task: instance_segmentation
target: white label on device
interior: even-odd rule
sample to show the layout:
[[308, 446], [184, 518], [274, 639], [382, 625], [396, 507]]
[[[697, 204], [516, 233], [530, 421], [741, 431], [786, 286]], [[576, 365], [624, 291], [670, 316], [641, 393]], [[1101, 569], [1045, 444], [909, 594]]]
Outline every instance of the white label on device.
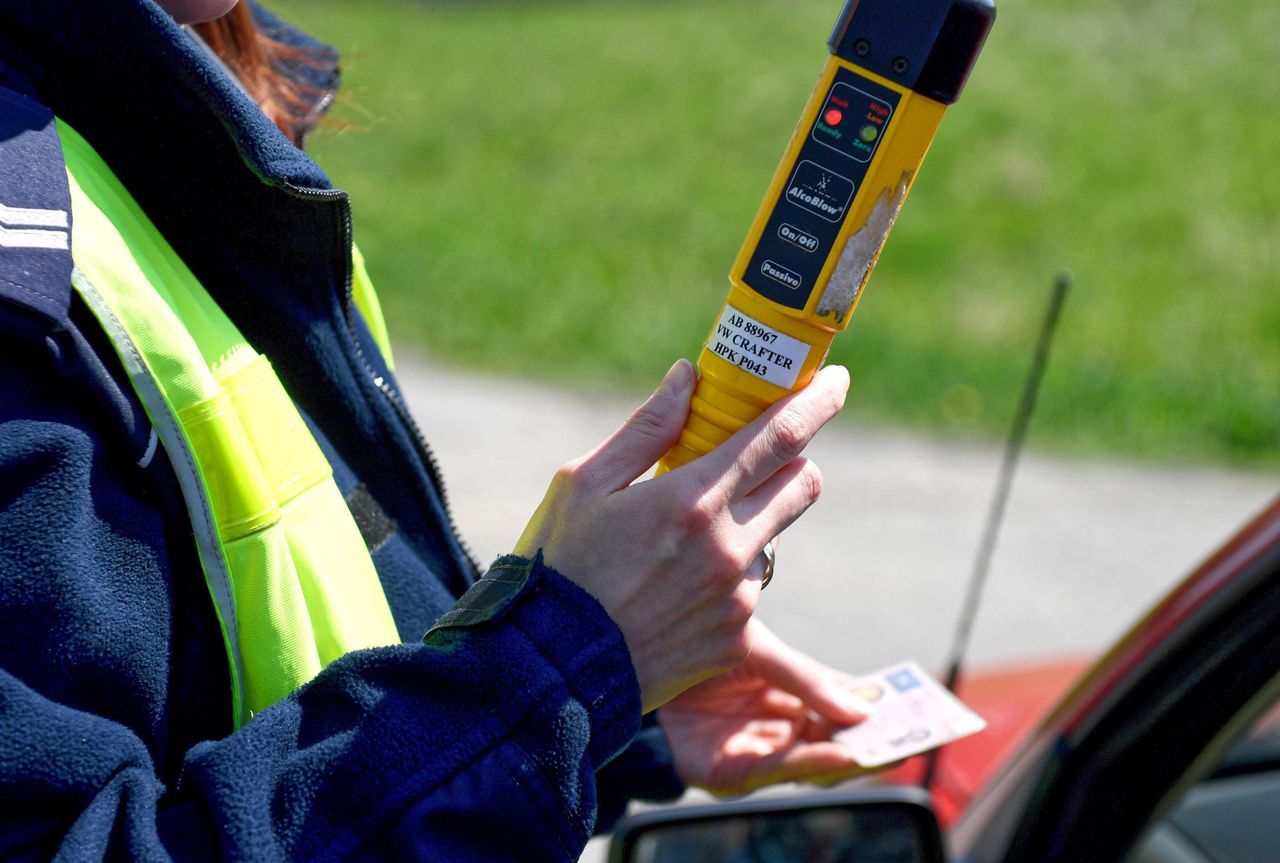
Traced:
[[726, 306], [707, 345], [709, 351], [736, 366], [772, 384], [788, 390], [792, 388], [811, 349], [810, 345], [763, 324], [730, 305]]

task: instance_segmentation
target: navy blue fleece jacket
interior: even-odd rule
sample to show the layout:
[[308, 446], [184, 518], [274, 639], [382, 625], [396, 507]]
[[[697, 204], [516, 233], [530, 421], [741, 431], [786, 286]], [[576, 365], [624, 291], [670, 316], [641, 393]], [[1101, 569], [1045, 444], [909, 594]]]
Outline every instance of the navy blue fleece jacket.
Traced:
[[64, 278], [0, 254], [0, 859], [317, 859], [573, 860], [593, 830], [632, 794], [667, 795], [680, 791], [657, 728], [642, 725], [636, 681], [621, 634], [594, 599], [538, 561], [502, 558], [481, 579], [451, 526], [436, 467], [350, 299], [350, 213], [346, 197], [275, 129], [150, 0], [0, 0], [0, 202], [9, 207], [57, 208], [59, 191], [40, 148], [52, 109], [87, 138], [258, 351], [267, 355], [333, 464], [336, 478], [365, 535], [405, 645], [350, 654], [324, 670], [313, 682], [232, 733], [227, 661], [174, 474], [163, 452], [149, 459], [150, 426], [103, 334]]

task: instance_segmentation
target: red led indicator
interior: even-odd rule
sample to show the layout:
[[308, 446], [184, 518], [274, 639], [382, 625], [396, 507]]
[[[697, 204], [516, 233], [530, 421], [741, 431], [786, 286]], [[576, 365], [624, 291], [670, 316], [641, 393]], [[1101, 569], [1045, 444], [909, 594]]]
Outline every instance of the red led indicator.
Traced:
[[839, 109], [833, 108], [825, 112], [824, 119], [827, 124], [831, 126], [836, 126], [843, 120], [843, 114]]

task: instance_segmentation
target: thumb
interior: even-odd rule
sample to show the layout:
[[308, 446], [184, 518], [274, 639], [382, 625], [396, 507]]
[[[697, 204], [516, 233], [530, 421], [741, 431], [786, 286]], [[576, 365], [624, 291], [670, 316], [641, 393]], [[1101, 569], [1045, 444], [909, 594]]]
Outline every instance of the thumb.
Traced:
[[687, 360], [680, 359], [670, 369], [657, 389], [628, 419], [616, 432], [583, 459], [581, 467], [588, 482], [608, 493], [625, 488], [646, 471], [675, 444], [687, 418], [695, 377], [694, 369]]
[[791, 647], [753, 620], [756, 630], [753, 634], [754, 643], [750, 661], [760, 677], [772, 685], [799, 698], [809, 710], [836, 726], [847, 726], [860, 722], [872, 712], [873, 708], [868, 702], [854, 693], [845, 683], [849, 678]]

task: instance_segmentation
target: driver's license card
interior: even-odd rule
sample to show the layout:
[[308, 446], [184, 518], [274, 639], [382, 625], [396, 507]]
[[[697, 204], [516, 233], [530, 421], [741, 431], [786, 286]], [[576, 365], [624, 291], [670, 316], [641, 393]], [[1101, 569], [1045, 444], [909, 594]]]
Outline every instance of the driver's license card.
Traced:
[[875, 711], [860, 724], [835, 733], [834, 739], [850, 748], [855, 759], [864, 767], [872, 768], [892, 763], [975, 733], [986, 727], [986, 722], [936, 681], [914, 662], [901, 663], [860, 678], [853, 691], [870, 703]]

